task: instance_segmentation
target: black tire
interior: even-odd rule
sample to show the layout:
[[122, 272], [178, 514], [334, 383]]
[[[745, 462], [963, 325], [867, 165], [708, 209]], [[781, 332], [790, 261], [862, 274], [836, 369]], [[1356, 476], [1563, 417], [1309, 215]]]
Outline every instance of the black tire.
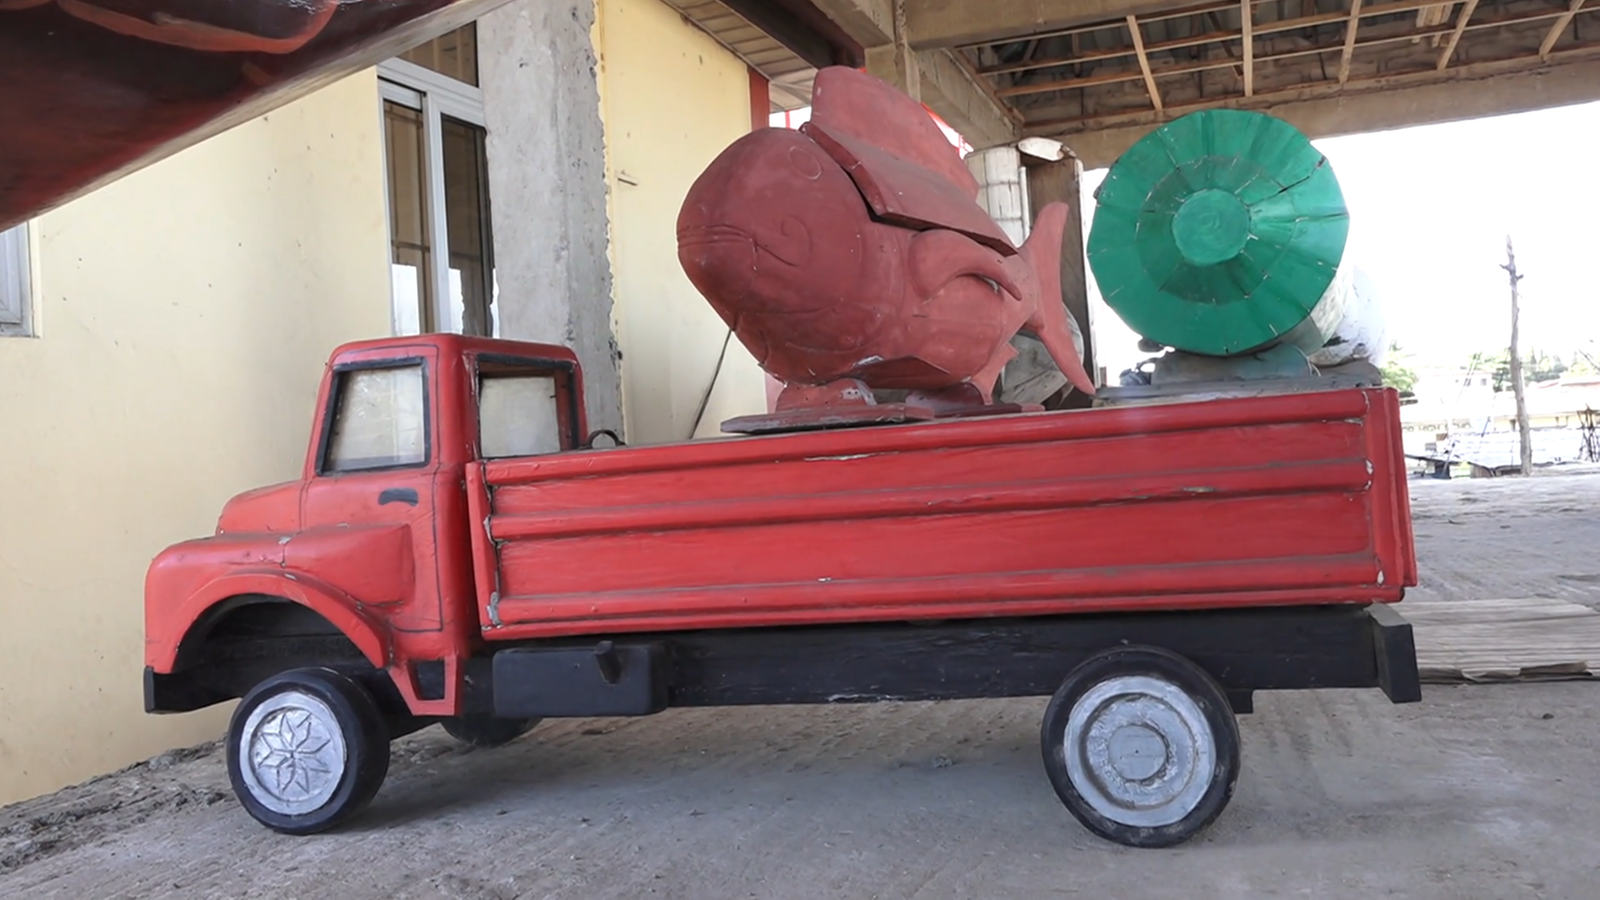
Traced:
[[527, 733], [542, 720], [538, 719], [519, 719], [499, 718], [487, 715], [475, 714], [442, 719], [441, 724], [445, 731], [458, 740], [471, 746], [481, 748], [491, 748], [504, 745]]
[[[333, 829], [371, 802], [386, 776], [391, 758], [387, 722], [367, 690], [346, 676], [328, 668], [301, 668], [284, 672], [260, 682], [243, 699], [232, 716], [227, 741], [228, 770], [234, 792], [247, 811], [260, 823], [283, 834], [304, 835]], [[255, 754], [246, 766], [247, 741]], [[277, 784], [265, 783], [270, 774]]]
[[[1129, 646], [1098, 653], [1073, 670], [1051, 700], [1041, 726], [1041, 747], [1047, 776], [1064, 805], [1088, 830], [1110, 841], [1137, 848], [1169, 847], [1185, 842], [1212, 823], [1232, 799], [1240, 767], [1240, 743], [1237, 723], [1224, 691], [1208, 673], [1183, 657], [1161, 648]], [[1084, 704], [1076, 722], [1072, 717], [1081, 700]], [[1071, 740], [1069, 725], [1083, 740]], [[1132, 793], [1152, 786], [1148, 796]], [[1148, 800], [1169, 797], [1165, 804]]]

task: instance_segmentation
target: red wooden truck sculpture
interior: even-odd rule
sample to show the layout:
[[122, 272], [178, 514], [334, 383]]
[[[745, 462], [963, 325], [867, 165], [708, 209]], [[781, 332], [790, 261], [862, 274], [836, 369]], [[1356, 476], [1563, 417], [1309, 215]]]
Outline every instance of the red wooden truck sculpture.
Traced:
[[237, 496], [222, 512], [215, 535], [168, 548], [147, 577], [147, 709], [178, 713], [241, 697], [226, 740], [231, 778], [240, 802], [265, 826], [302, 834], [333, 827], [369, 802], [385, 777], [391, 738], [434, 722], [475, 745], [501, 744], [550, 716], [642, 716], [681, 706], [1052, 696], [1040, 731], [1046, 775], [1067, 808], [1094, 833], [1132, 846], [1174, 845], [1206, 826], [1228, 803], [1241, 765], [1236, 719], [1258, 690], [1381, 687], [1396, 703], [1420, 699], [1410, 627], [1389, 607], [1416, 578], [1395, 392], [1387, 389], [987, 417], [643, 447], [590, 447], [576, 357], [560, 347], [442, 335], [351, 343], [331, 357], [301, 479]]
[[[474, 745], [505, 743], [548, 716], [641, 716], [680, 706], [1051, 696], [1040, 732], [1046, 775], [1069, 811], [1098, 835], [1133, 846], [1168, 846], [1196, 834], [1227, 805], [1240, 767], [1237, 723], [1258, 690], [1379, 687], [1396, 703], [1420, 699], [1410, 628], [1389, 606], [1417, 581], [1394, 391], [1360, 390], [1072, 412], [1003, 414], [991, 391], [1016, 328], [1034, 329], [1078, 390], [1092, 391], [1059, 300], [1055, 233], [1068, 211], [1046, 211], [1031, 243], [1015, 248], [973, 202], [975, 184], [908, 102], [842, 69], [819, 74], [815, 124], [802, 135], [762, 134], [738, 145], [681, 218], [685, 268], [755, 355], [789, 383], [777, 414], [742, 430], [819, 429], [680, 446], [592, 448], [576, 358], [560, 347], [444, 336], [388, 339], [339, 347], [326, 373], [301, 479], [234, 497], [212, 536], [170, 547], [151, 564], [146, 587], [146, 709], [177, 713], [240, 698], [226, 739], [230, 775], [241, 804], [267, 827], [299, 835], [333, 827], [369, 803], [386, 775], [392, 738], [435, 722]], [[481, 14], [499, 1], [0, 0], [0, 229]], [[849, 421], [910, 423], [841, 430], [819, 427]]]

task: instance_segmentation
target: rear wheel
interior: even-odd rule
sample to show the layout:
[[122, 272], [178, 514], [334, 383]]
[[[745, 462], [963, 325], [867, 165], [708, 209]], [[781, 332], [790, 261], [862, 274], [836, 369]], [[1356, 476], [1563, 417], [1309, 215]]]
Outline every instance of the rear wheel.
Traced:
[[443, 719], [441, 723], [444, 730], [454, 738], [474, 747], [489, 748], [504, 745], [527, 733], [538, 723], [541, 719], [512, 719], [481, 715], [468, 715]]
[[302, 668], [284, 672], [265, 680], [250, 691], [235, 710], [230, 725], [227, 749], [229, 774], [234, 791], [248, 812], [261, 823], [281, 833], [301, 835], [327, 830], [348, 819], [371, 801], [387, 774], [390, 757], [388, 725], [367, 690], [348, 677], [327, 668]]
[[1183, 843], [1208, 826], [1231, 800], [1240, 765], [1238, 728], [1225, 693], [1209, 674], [1181, 656], [1159, 648], [1127, 646], [1092, 656], [1069, 675], [1048, 706], [1041, 730], [1041, 744], [1047, 774], [1060, 799], [1084, 826], [1103, 838], [1133, 847], [1165, 847]]

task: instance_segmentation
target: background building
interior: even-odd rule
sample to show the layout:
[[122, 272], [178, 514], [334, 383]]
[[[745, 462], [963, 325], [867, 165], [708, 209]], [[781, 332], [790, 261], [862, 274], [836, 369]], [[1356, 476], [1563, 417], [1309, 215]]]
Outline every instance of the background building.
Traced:
[[578, 348], [587, 369], [593, 427], [624, 427], [630, 443], [651, 443], [714, 434], [721, 419], [766, 408], [764, 377], [736, 339], [717, 363], [728, 330], [688, 283], [676, 261], [675, 218], [686, 189], [716, 154], [769, 113], [763, 85], [740, 60], [658, 0], [603, 0], [598, 4], [525, 0], [166, 160], [0, 237], [0, 474], [0, 803], [22, 799], [221, 732], [231, 706], [168, 718], [142, 712], [143, 575], [150, 558], [169, 543], [212, 532], [223, 501], [241, 490], [298, 476], [308, 438], [315, 392], [329, 350], [344, 340], [444, 329], [564, 343]]

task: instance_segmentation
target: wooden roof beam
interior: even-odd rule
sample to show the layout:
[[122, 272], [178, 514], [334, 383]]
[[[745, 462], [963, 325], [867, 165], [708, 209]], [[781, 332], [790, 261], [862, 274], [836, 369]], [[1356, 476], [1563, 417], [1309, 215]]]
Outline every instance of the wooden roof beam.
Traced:
[[1469, 20], [1480, 0], [1467, 0], [1460, 12], [1454, 29], [1447, 40], [1446, 46], [1441, 52], [1436, 65], [1436, 70], [1441, 71], [1446, 69], [1450, 61], [1462, 35], [1466, 29]]
[[1163, 107], [1162, 101], [1154, 79], [1147, 54], [1144, 47], [1140, 26], [1135, 16], [1130, 14], [1126, 18], [1126, 23], [1130, 31], [1135, 51], [1141, 72], [1154, 109], [1158, 112], [1162, 111]]
[[[1086, 25], [1117, 22], [1128, 15], [1167, 14], [1172, 12], [1173, 0], [982, 0], [917, 0], [907, 11], [909, 41], [915, 48], [955, 47], [1048, 36]], [[1231, 8], [1233, 0], [1220, 0], [1213, 5]]]
[[1254, 5], [1252, 0], [1240, 0], [1241, 32], [1243, 47], [1243, 81], [1245, 97], [1254, 96], [1254, 70], [1253, 13]]
[[[1038, 58], [1030, 57], [1024, 61], [983, 66], [977, 70], [980, 75], [1016, 74], [1027, 71], [1113, 59], [1135, 55], [1131, 47], [1093, 51], [1077, 55]], [[1316, 13], [1295, 18], [1251, 23], [1251, 34], [1258, 37], [1322, 25], [1348, 21], [1348, 12]], [[1223, 30], [1148, 43], [1145, 48], [1148, 53], [1242, 40], [1244, 32]], [[1395, 2], [1363, 6], [1359, 18], [1369, 18], [1426, 8], [1435, 4], [1437, 0], [1399, 0]], [[1044, 37], [1071, 36], [1123, 27], [1124, 21], [1098, 23], [1065, 31], [1046, 33]], [[1253, 8], [1261, 0], [1240, 0], [1240, 6]], [[1164, 17], [1141, 16], [1140, 21], [1145, 25]], [[1234, 5], [1230, 3], [1226, 6], [1205, 10], [1219, 12]]]
[[1362, 0], [1352, 0], [1352, 4], [1346, 27], [1345, 39], [1338, 70], [1338, 82], [1342, 85], [1348, 81], [1352, 55], [1355, 47], [1357, 33], [1361, 16]]
[[1539, 55], [1541, 61], [1547, 61], [1551, 51], [1560, 36], [1571, 23], [1584, 4], [1586, 0], [1571, 0], [1568, 11], [1561, 16], [1552, 26], [1540, 46]]

